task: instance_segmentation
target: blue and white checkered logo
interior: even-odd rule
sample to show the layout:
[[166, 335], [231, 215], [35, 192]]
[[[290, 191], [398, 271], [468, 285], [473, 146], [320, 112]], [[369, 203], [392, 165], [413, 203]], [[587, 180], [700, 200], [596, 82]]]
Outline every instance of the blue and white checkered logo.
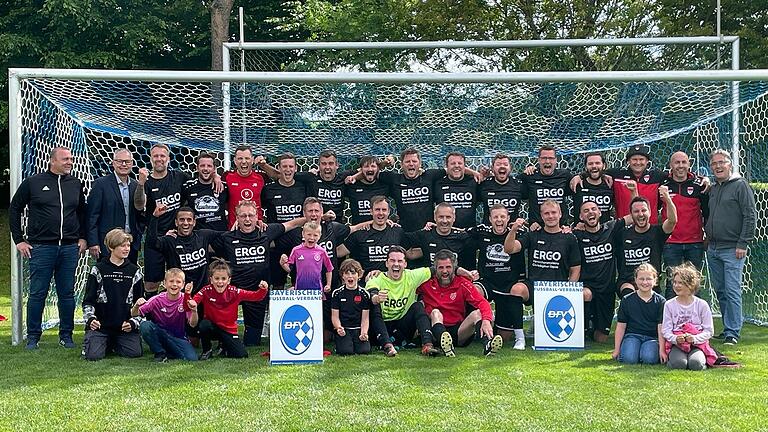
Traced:
[[294, 305], [285, 310], [279, 322], [280, 328], [280, 339], [282, 344], [286, 351], [294, 355], [299, 355], [305, 352], [311, 344], [314, 336], [314, 326], [312, 318], [308, 310], [300, 305]]
[[551, 339], [557, 342], [562, 342], [568, 339], [573, 333], [576, 325], [575, 310], [570, 300], [563, 296], [559, 295], [551, 298], [545, 307], [544, 312], [544, 328]]

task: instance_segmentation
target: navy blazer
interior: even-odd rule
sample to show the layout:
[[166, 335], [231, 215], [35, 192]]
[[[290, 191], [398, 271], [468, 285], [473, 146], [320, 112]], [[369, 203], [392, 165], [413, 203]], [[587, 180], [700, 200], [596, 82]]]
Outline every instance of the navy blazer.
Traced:
[[[104, 237], [111, 230], [115, 228], [124, 228], [125, 216], [124, 208], [116, 177], [114, 172], [93, 181], [90, 192], [87, 198], [87, 221], [88, 231], [87, 238], [88, 246], [100, 245], [103, 254], [109, 254], [104, 244]], [[129, 225], [133, 238], [132, 249], [136, 250], [140, 248], [144, 224], [143, 215], [133, 206], [133, 196], [137, 187], [137, 181], [129, 177]]]

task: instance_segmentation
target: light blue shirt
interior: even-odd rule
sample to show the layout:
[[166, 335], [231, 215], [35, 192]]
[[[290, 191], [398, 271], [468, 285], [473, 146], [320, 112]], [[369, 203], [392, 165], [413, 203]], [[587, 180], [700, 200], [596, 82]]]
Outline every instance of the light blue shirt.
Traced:
[[129, 202], [130, 195], [129, 190], [129, 180], [124, 184], [115, 172], [115, 176], [117, 180], [119, 190], [122, 198], [125, 215], [125, 226], [124, 228], [125, 232], [130, 234], [129, 211], [130, 211]]

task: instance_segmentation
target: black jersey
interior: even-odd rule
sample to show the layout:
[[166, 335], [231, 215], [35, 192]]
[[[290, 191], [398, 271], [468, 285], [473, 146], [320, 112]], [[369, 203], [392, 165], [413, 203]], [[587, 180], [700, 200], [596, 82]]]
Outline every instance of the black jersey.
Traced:
[[579, 220], [580, 205], [585, 202], [590, 201], [595, 203], [601, 211], [601, 215], [600, 222], [604, 223], [613, 219], [614, 212], [613, 189], [607, 185], [602, 178], [600, 185], [593, 185], [584, 180], [582, 186], [577, 186], [573, 199], [573, 207], [572, 216], [575, 221]]
[[139, 322], [131, 317], [131, 309], [135, 301], [143, 295], [142, 274], [138, 266], [126, 260], [119, 266], [113, 263], [108, 259], [104, 259], [95, 264], [88, 275], [82, 305], [84, 317], [87, 326], [93, 320], [98, 320], [101, 324], [101, 332], [120, 332], [123, 322], [128, 321], [137, 329]]
[[386, 271], [386, 261], [388, 250], [391, 245], [401, 245], [405, 233], [402, 228], [386, 226], [383, 230], [378, 230], [373, 228], [356, 231], [347, 237], [344, 244], [350, 252], [351, 257], [359, 261], [366, 274], [372, 270]]
[[269, 269], [270, 259], [270, 243], [285, 233], [285, 227], [281, 223], [267, 224], [267, 230], [263, 232], [256, 230], [249, 233], [244, 233], [239, 230], [225, 232], [215, 240], [212, 245], [217, 255], [228, 262], [232, 270], [232, 277], [231, 284], [240, 288], [252, 291], [256, 291], [261, 280], [270, 282], [270, 273]]
[[355, 289], [348, 289], [343, 286], [333, 291], [331, 298], [331, 308], [339, 311], [340, 325], [346, 329], [357, 329], [361, 327], [362, 317], [363, 311], [370, 310], [372, 304], [369, 292], [360, 286]]
[[498, 203], [505, 206], [509, 214], [511, 222], [516, 220], [519, 216], [520, 205], [522, 201], [523, 193], [523, 185], [521, 180], [516, 177], [509, 177], [506, 183], [502, 184], [498, 183], [492, 176], [483, 181], [479, 186], [479, 199], [482, 205], [483, 211], [483, 224], [489, 224], [490, 208]]
[[554, 233], [549, 233], [542, 229], [536, 231], [532, 231], [524, 234], [518, 239], [526, 252], [528, 260], [528, 279], [532, 281], [568, 281], [570, 268], [580, 265], [581, 259], [576, 238], [573, 234], [568, 234], [560, 232]]
[[616, 273], [616, 261], [614, 251], [614, 246], [617, 234], [624, 229], [624, 219], [610, 221], [602, 224], [596, 233], [592, 233], [585, 230], [575, 230], [574, 234], [578, 241], [581, 258], [581, 266], [580, 281], [584, 283], [584, 287], [603, 292], [614, 289]]
[[181, 207], [183, 186], [189, 179], [186, 174], [175, 170], [168, 170], [166, 176], [161, 179], [155, 179], [150, 176], [145, 183], [144, 188], [147, 200], [145, 212], [147, 216], [148, 222], [154, 218], [153, 213], [158, 204], [165, 204], [167, 207], [167, 212], [160, 216], [158, 226], [158, 232], [164, 233], [170, 229], [174, 229], [176, 212]]
[[148, 233], [145, 241], [147, 245], [161, 252], [166, 261], [166, 268], [179, 268], [185, 272], [185, 282], [193, 282], [195, 293], [208, 283], [208, 262], [209, 255], [208, 248], [224, 231], [215, 231], [206, 229], [193, 231], [189, 236], [172, 236], [158, 235], [157, 228], [157, 221], [153, 220], [149, 224]]
[[434, 204], [433, 189], [435, 180], [445, 174], [445, 169], [428, 169], [414, 179], [407, 178], [402, 174], [389, 171], [381, 172], [379, 176], [379, 180], [389, 185], [390, 195], [394, 200], [397, 213], [399, 217], [399, 223], [407, 233], [423, 229], [427, 222], [433, 219]]
[[480, 225], [476, 228], [468, 230], [473, 237], [474, 247], [479, 251], [477, 268], [483, 281], [486, 281], [498, 289], [508, 289], [516, 282], [525, 278], [526, 271], [524, 254], [522, 252], [510, 255], [504, 251], [504, 243], [509, 229], [500, 234], [494, 233], [492, 227], [487, 225]]
[[425, 258], [427, 259], [430, 266], [434, 264], [434, 257], [437, 252], [443, 249], [447, 249], [458, 255], [458, 264], [466, 269], [472, 270], [476, 268], [476, 249], [473, 249], [471, 240], [473, 236], [464, 230], [455, 228], [447, 235], [440, 235], [435, 228], [428, 230], [421, 230], [405, 234], [404, 243], [404, 248], [420, 248]]
[[634, 280], [634, 271], [640, 264], [649, 263], [659, 272], [661, 271], [661, 263], [664, 244], [670, 235], [664, 232], [661, 225], [651, 225], [648, 231], [643, 233], [639, 233], [635, 230], [634, 225], [629, 225], [620, 231], [616, 246], [617, 248], [619, 280], [623, 282]]
[[347, 176], [353, 174], [353, 171], [346, 171], [338, 174], [330, 181], [325, 181], [318, 175], [306, 172], [297, 172], [294, 177], [298, 181], [307, 185], [307, 195], [318, 198], [322, 204], [324, 212], [331, 211], [335, 213], [337, 220], [342, 221], [344, 213], [343, 197], [344, 181]]
[[571, 191], [569, 185], [571, 174], [568, 170], [562, 169], [555, 169], [554, 173], [549, 176], [544, 176], [538, 170], [530, 176], [523, 173], [520, 177], [523, 184], [523, 196], [527, 198], [528, 204], [529, 222], [536, 222], [543, 227], [543, 221], [540, 214], [540, 205], [544, 202], [550, 199], [560, 204], [562, 216], [560, 224], [563, 225], [566, 221], [570, 213], [567, 206], [566, 197], [570, 195]]
[[476, 206], [478, 201], [477, 188], [478, 186], [473, 177], [465, 174], [461, 180], [452, 180], [446, 174], [435, 181], [434, 191], [436, 204], [444, 202], [450, 204], [455, 208], [456, 218], [454, 226], [458, 228], [467, 228], [477, 226], [477, 221]]
[[261, 192], [261, 202], [266, 214], [266, 221], [272, 223], [280, 223], [289, 221], [302, 216], [302, 207], [307, 195], [306, 187], [304, 183], [295, 180], [291, 186], [284, 186], [278, 182], [270, 183], [264, 186]]
[[617, 314], [617, 322], [626, 323], [625, 334], [630, 333], [640, 334], [655, 338], [658, 334], [658, 325], [662, 323], [665, 298], [659, 294], [654, 292], [651, 298], [648, 302], [640, 298], [638, 292], [634, 292], [621, 299]]
[[350, 208], [350, 224], [354, 225], [371, 220], [371, 208], [370, 199], [375, 196], [379, 195], [384, 196], [388, 196], [389, 190], [388, 186], [380, 180], [377, 180], [372, 183], [365, 183], [361, 181], [349, 185], [345, 185], [344, 193], [344, 197], [348, 200]]
[[203, 184], [196, 178], [186, 181], [182, 190], [182, 203], [187, 206], [193, 209], [196, 221], [195, 229], [208, 229], [220, 231], [228, 230], [226, 212], [228, 198], [228, 190], [226, 184], [221, 193], [214, 193], [214, 183]]

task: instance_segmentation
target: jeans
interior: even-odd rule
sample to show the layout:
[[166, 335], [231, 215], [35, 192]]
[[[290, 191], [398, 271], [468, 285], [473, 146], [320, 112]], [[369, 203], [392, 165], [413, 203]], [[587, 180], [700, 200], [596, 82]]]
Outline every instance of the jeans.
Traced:
[[60, 321], [59, 328], [59, 338], [71, 338], [74, 327], [74, 319], [75, 299], [74, 294], [75, 272], [79, 257], [79, 248], [77, 243], [69, 245], [57, 245], [33, 244], [29, 261], [30, 276], [29, 297], [27, 303], [27, 334], [29, 339], [39, 340], [42, 334], [42, 318], [52, 276], [55, 280], [58, 311]]
[[671, 267], [679, 265], [686, 261], [692, 263], [697, 269], [701, 270], [703, 265], [704, 251], [702, 243], [666, 243], [663, 249], [663, 258], [664, 262], [667, 267], [667, 278], [666, 283], [665, 298], [670, 299], [676, 296], [672, 287], [672, 278], [669, 270]]
[[658, 364], [660, 360], [659, 357], [659, 346], [657, 337], [652, 337], [644, 335], [632, 333], [625, 334], [620, 347], [619, 361], [623, 363], [632, 364], [642, 363], [645, 364]]
[[733, 337], [738, 338], [743, 324], [742, 301], [742, 276], [746, 258], [736, 259], [735, 248], [725, 249], [715, 249], [711, 247], [707, 249], [709, 276], [719, 304], [724, 326], [723, 332], [725, 337]]
[[149, 347], [151, 352], [155, 354], [160, 354], [165, 353], [168, 358], [194, 361], [198, 359], [197, 353], [189, 341], [185, 339], [175, 337], [158, 325], [151, 321], [143, 321], [140, 326], [140, 331], [142, 337]]

